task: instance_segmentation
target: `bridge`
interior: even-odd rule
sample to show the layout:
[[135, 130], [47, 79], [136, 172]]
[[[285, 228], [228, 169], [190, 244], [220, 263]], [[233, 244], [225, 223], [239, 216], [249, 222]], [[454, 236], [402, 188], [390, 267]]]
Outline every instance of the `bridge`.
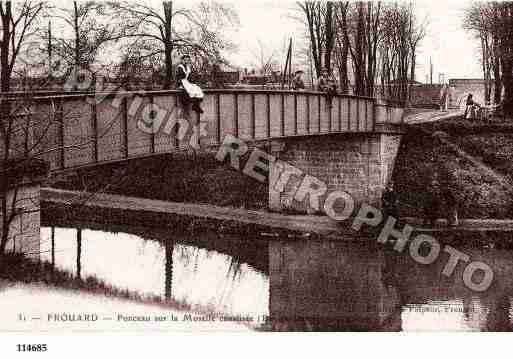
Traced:
[[[300, 91], [228, 90], [207, 90], [203, 102], [204, 114], [200, 116], [181, 106], [180, 91], [137, 92], [121, 92], [69, 95], [38, 96], [31, 99], [29, 105], [19, 106], [19, 116], [30, 119], [29, 143], [36, 143], [32, 151], [41, 159], [49, 163], [52, 173], [147, 156], [180, 151], [215, 151], [227, 134], [257, 145], [280, 144], [265, 148], [285, 161], [327, 182], [330, 189], [342, 189], [335, 181], [344, 181], [346, 191], [353, 192], [356, 197], [374, 202], [380, 197], [379, 189], [384, 187], [391, 170], [400, 139], [403, 109], [371, 98], [343, 95], [335, 96], [329, 104], [325, 93]], [[273, 207], [281, 208], [277, 202]]]
[[[344, 95], [335, 96], [330, 100], [324, 93], [311, 91], [257, 90], [206, 90], [203, 102], [204, 112], [201, 116], [182, 105], [182, 92], [176, 91], [120, 92], [38, 95], [10, 98], [16, 111], [12, 114], [27, 124], [27, 137], [19, 139], [19, 148], [48, 163], [51, 176], [87, 167], [176, 152], [216, 152], [226, 136], [231, 135], [254, 146], [262, 148], [277, 158], [326, 183], [328, 191], [342, 190], [351, 194], [356, 201], [380, 205], [381, 195], [391, 174], [401, 139], [404, 109], [397, 105], [380, 101], [373, 98]], [[269, 208], [278, 212], [291, 210], [301, 213], [310, 213], [307, 203], [299, 203], [293, 198], [300, 178], [292, 178], [283, 191], [278, 192], [269, 186]], [[27, 187], [27, 197], [36, 196], [38, 192], [32, 187]]]
[[[325, 94], [318, 92], [297, 91], [237, 90], [206, 90], [203, 106], [205, 112], [201, 117], [195, 112], [185, 111], [181, 104], [179, 91], [122, 92], [87, 94], [66, 94], [34, 97], [27, 100], [23, 98], [14, 101], [31, 101], [27, 105], [19, 107], [19, 116], [30, 116], [36, 130], [31, 136], [44, 138], [35, 151], [42, 153], [41, 158], [49, 162], [51, 170], [60, 170], [159, 153], [167, 153], [199, 146], [203, 148], [220, 144], [226, 135], [232, 135], [246, 141], [261, 141], [306, 136], [351, 133], [370, 133], [382, 131], [386, 124], [401, 124], [403, 109], [371, 98], [343, 95], [334, 97], [330, 105]], [[200, 125], [207, 130], [196, 143], [190, 143], [195, 127]]]

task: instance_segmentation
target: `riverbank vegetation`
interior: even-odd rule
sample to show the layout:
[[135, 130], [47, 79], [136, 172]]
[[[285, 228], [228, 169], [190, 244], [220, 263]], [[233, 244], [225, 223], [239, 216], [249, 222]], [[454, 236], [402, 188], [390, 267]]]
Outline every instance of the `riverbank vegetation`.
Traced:
[[467, 8], [463, 22], [464, 27], [472, 33], [473, 33], [480, 43], [481, 53], [481, 61], [485, 86], [485, 102], [490, 102], [492, 99], [491, 93], [493, 88], [493, 102], [501, 105], [504, 114], [509, 117], [513, 116], [513, 58], [511, 54], [513, 50], [513, 38], [511, 34], [513, 30], [513, 2], [509, 1], [499, 2], [495, 1], [493, 2], [477, 2], [473, 3]]
[[171, 155], [154, 156], [150, 158], [132, 160], [127, 163], [105, 165], [100, 167], [82, 171], [74, 176], [68, 177], [56, 182], [52, 186], [57, 188], [73, 190], [84, 190], [90, 192], [104, 191], [108, 193], [168, 201], [209, 204], [239, 208], [260, 209], [267, 207], [267, 185], [259, 182], [252, 178], [230, 168], [217, 161], [213, 155], [203, 154], [180, 153]]
[[117, 288], [93, 276], [88, 276], [84, 278], [76, 278], [73, 273], [52, 267], [51, 263], [33, 260], [21, 254], [6, 253], [0, 256], [0, 284], [5, 285], [12, 285], [17, 283], [32, 284], [39, 284], [58, 289], [74, 290], [86, 293], [129, 300], [147, 304], [153, 304], [171, 306], [175, 309], [182, 310], [192, 310], [190, 306], [182, 302], [171, 299], [167, 299], [162, 296], [152, 295], [144, 295], [132, 290]]
[[[452, 193], [456, 201], [460, 218], [473, 218], [508, 219], [513, 218], [513, 165], [511, 165], [513, 158], [513, 126], [499, 121], [488, 123], [458, 119], [450, 121], [413, 126], [404, 137], [397, 159], [393, 177], [400, 204], [400, 216], [424, 217], [429, 209], [424, 207], [426, 203], [431, 203], [434, 195], [429, 184], [433, 179], [442, 177], [441, 186], [447, 186], [446, 191]], [[450, 203], [444, 203], [439, 210], [440, 218], [447, 218]]]

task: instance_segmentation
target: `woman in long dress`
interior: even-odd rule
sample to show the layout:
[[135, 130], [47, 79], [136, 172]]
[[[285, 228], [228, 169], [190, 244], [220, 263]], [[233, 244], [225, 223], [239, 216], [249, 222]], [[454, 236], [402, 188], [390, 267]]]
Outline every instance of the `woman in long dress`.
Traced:
[[181, 63], [178, 65], [176, 77], [178, 82], [177, 86], [185, 91], [185, 99], [187, 103], [192, 103], [192, 109], [199, 113], [203, 113], [201, 106], [200, 106], [204, 96], [203, 92], [201, 88], [195, 84], [190, 82], [189, 79], [192, 69], [190, 58], [188, 55], [183, 55], [181, 59]]
[[469, 94], [466, 101], [466, 107], [464, 115], [465, 120], [466, 119], [475, 119], [476, 115], [475, 113], [478, 108], [480, 108], [479, 104], [473, 100], [473, 95]]

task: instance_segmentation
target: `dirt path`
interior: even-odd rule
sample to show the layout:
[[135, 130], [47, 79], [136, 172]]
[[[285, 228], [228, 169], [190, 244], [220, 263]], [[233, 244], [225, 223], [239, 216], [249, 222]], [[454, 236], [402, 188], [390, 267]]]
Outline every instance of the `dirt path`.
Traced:
[[[212, 205], [170, 202], [106, 194], [87, 194], [79, 192], [59, 190], [48, 188], [43, 188], [41, 201], [66, 206], [77, 201], [77, 198], [88, 198], [83, 205], [85, 206], [120, 209], [124, 210], [145, 211], [214, 219], [224, 221], [232, 221], [259, 225], [272, 228], [318, 234], [324, 236], [329, 236], [339, 237], [357, 233], [349, 228], [350, 222], [339, 223], [325, 216], [291, 215], [261, 211], [256, 211], [237, 208], [220, 207]], [[513, 231], [513, 220], [494, 220], [462, 219], [459, 226], [451, 227], [441, 226], [434, 228], [426, 228], [415, 225], [421, 220], [413, 218], [405, 219], [412, 224], [417, 231], [493, 231], [506, 232]]]
[[462, 116], [464, 113], [460, 110], [456, 110], [442, 111], [422, 109], [414, 109], [405, 115], [404, 122], [407, 124], [418, 124], [439, 121], [448, 120]]

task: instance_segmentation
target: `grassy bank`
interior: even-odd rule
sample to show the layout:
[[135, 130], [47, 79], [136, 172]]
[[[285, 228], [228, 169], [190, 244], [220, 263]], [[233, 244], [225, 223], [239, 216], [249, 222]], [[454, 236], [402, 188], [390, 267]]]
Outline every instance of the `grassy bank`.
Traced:
[[[451, 192], [456, 200], [460, 217], [471, 218], [493, 218], [500, 219], [513, 218], [513, 193], [511, 184], [513, 183], [513, 126], [505, 122], [485, 123], [458, 119], [456, 120], [412, 126], [404, 137], [396, 163], [393, 176], [402, 206], [400, 212], [400, 216], [425, 216], [423, 205], [431, 200], [433, 194], [430, 188], [430, 183], [433, 178], [450, 174], [442, 184], [447, 191]], [[446, 200], [439, 210], [439, 217], [446, 217], [451, 203]], [[443, 141], [439, 141], [440, 135]]]
[[267, 207], [267, 186], [226, 165], [220, 163], [210, 154], [179, 153], [132, 160], [124, 163], [106, 165], [96, 168], [82, 170], [75, 175], [53, 183], [51, 187], [73, 190], [85, 190], [90, 192], [103, 191], [108, 193], [168, 201], [210, 204], [233, 207], [242, 207], [250, 209], [261, 209]]
[[51, 287], [60, 289], [75, 290], [85, 293], [130, 300], [150, 304], [160, 304], [172, 307], [181, 310], [191, 310], [190, 306], [182, 302], [157, 296], [142, 295], [136, 292], [125, 289], [116, 288], [93, 276], [89, 276], [79, 279], [75, 277], [72, 273], [52, 268], [51, 264], [46, 262], [40, 262], [31, 260], [19, 254], [6, 254], [0, 256], [0, 281], [9, 284], [17, 283], [34, 284], [41, 284]]

